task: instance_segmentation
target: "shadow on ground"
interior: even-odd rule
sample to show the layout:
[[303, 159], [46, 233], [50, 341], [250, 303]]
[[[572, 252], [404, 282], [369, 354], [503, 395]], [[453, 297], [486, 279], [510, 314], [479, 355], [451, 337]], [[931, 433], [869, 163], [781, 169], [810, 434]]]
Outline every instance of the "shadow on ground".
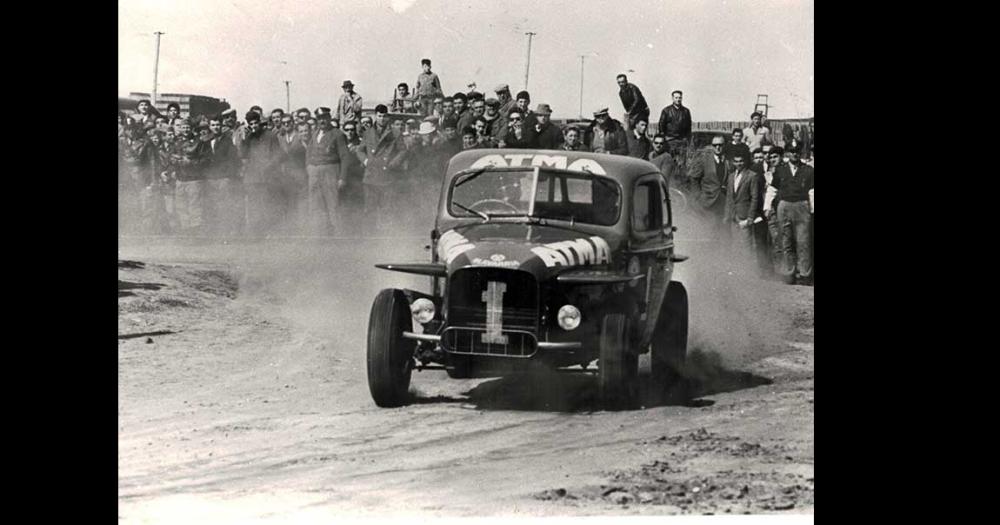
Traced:
[[[418, 394], [410, 401], [415, 404], [425, 404], [451, 402], [473, 403], [478, 409], [571, 412], [592, 412], [604, 409], [599, 397], [598, 379], [596, 373], [541, 371], [500, 377], [480, 383], [466, 393], [467, 398], [443, 396], [423, 397]], [[683, 371], [683, 380], [668, 393], [657, 392], [653, 387], [648, 370], [639, 370], [639, 406], [647, 408], [662, 406], [706, 407], [715, 403], [704, 397], [771, 384], [772, 380], [749, 372], [727, 369], [718, 354], [695, 349], [690, 352]]]

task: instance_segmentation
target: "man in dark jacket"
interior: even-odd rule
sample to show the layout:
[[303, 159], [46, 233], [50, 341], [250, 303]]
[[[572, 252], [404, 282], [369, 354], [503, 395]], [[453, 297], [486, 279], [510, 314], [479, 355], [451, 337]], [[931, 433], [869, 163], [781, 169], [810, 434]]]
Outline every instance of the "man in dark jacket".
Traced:
[[728, 167], [722, 152], [725, 141], [722, 135], [717, 135], [712, 140], [711, 149], [700, 154], [691, 165], [688, 174], [696, 204], [695, 208], [700, 211], [708, 226], [709, 234], [720, 240], [727, 234], [723, 230], [723, 220], [725, 209], [725, 196]]
[[634, 128], [626, 132], [628, 147], [628, 154], [632, 157], [642, 159], [647, 159], [652, 148], [651, 142], [646, 134], [648, 123], [642, 120], [635, 122]]
[[629, 83], [626, 74], [619, 74], [616, 79], [617, 83], [620, 88], [619, 95], [625, 110], [628, 116], [626, 124], [630, 132], [639, 120], [648, 122], [650, 111], [649, 107], [640, 89], [636, 85]]
[[264, 128], [261, 115], [252, 109], [245, 115], [246, 125], [239, 134], [237, 145], [240, 155], [244, 160], [244, 189], [246, 193], [246, 233], [251, 236], [261, 236], [267, 233], [273, 223], [276, 213], [276, 187], [280, 179], [281, 151], [277, 135], [268, 131]]
[[344, 134], [338, 129], [333, 128], [329, 114], [321, 114], [318, 118], [318, 128], [314, 133], [306, 150], [306, 167], [308, 178], [308, 196], [307, 213], [311, 226], [318, 234], [334, 234], [338, 227], [337, 221], [338, 193], [346, 182], [342, 172], [343, 161], [355, 154], [349, 150]]
[[669, 186], [676, 185], [672, 180], [676, 167], [672, 157], [667, 149], [666, 138], [660, 134], [656, 134], [651, 142], [652, 146], [652, 150], [648, 155], [647, 159], [658, 168]]
[[564, 132], [564, 141], [559, 149], [569, 151], [589, 152], [592, 150], [581, 141], [581, 131], [574, 127], [567, 127]]
[[201, 234], [204, 221], [204, 203], [206, 167], [210, 159], [208, 143], [192, 133], [190, 122], [186, 119], [179, 119], [177, 129], [178, 131], [171, 157], [176, 168], [175, 207], [178, 216], [181, 230], [190, 234]]
[[232, 140], [231, 133], [223, 130], [221, 117], [217, 116], [209, 119], [209, 129], [211, 136], [209, 141], [210, 151], [210, 161], [208, 165], [206, 207], [206, 220], [212, 233], [222, 235], [233, 235], [238, 234], [244, 215], [242, 182], [239, 177], [241, 163], [237, 149]]
[[673, 103], [662, 110], [658, 125], [658, 132], [667, 138], [668, 148], [675, 160], [682, 169], [686, 169], [687, 155], [687, 147], [691, 137], [692, 119], [689, 109], [682, 105], [683, 93], [679, 90], [674, 90], [672, 94]]
[[608, 108], [603, 108], [593, 113], [596, 123], [594, 127], [593, 137], [591, 148], [594, 153], [601, 153], [623, 155], [628, 155], [629, 151], [626, 133], [620, 122], [610, 117], [608, 113]]
[[811, 235], [812, 211], [808, 192], [814, 188], [814, 169], [800, 160], [800, 146], [793, 145], [785, 148], [789, 162], [778, 167], [775, 171], [770, 185], [777, 189], [777, 212], [782, 238], [784, 260], [779, 272], [787, 283], [812, 284], [812, 239]]
[[390, 126], [390, 132], [382, 136], [374, 149], [369, 152], [363, 183], [364, 187], [364, 222], [369, 231], [380, 232], [385, 228], [392, 225], [392, 211], [400, 198], [398, 187], [405, 185], [408, 153], [403, 137], [404, 122], [395, 119]]
[[558, 149], [563, 142], [563, 135], [557, 126], [552, 123], [550, 118], [552, 111], [549, 105], [543, 103], [538, 105], [535, 111], [536, 122], [531, 132], [533, 147], [540, 149]]

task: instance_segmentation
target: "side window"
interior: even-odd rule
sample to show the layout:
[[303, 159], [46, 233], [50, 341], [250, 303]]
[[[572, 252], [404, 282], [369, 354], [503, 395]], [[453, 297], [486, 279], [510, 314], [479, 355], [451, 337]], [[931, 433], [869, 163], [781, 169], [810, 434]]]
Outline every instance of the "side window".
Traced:
[[662, 227], [662, 206], [659, 185], [656, 179], [639, 182], [635, 187], [633, 197], [633, 229], [640, 232], [655, 231]]
[[665, 183], [662, 179], [660, 182], [660, 189], [662, 196], [662, 216], [664, 219], [664, 224], [665, 228], [669, 228], [672, 224], [672, 214], [670, 198], [670, 193], [667, 188]]

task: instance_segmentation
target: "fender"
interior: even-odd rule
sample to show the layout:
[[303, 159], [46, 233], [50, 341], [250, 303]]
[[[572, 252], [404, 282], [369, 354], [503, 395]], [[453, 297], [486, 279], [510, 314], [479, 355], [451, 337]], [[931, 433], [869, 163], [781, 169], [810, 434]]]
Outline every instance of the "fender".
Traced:
[[442, 263], [381, 263], [374, 266], [378, 268], [386, 270], [412, 274], [424, 275], [434, 277], [443, 277], [447, 276], [446, 264]]

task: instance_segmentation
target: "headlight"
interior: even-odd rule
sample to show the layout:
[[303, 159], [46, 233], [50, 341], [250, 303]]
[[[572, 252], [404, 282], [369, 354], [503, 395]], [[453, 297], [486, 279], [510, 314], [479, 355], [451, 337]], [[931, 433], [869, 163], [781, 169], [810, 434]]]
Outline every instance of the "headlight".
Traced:
[[435, 314], [435, 305], [431, 300], [424, 298], [420, 298], [411, 303], [411, 314], [418, 323], [424, 324], [432, 320]]
[[581, 314], [578, 308], [572, 305], [565, 305], [560, 308], [557, 315], [558, 323], [564, 330], [572, 330], [578, 327], [581, 321]]

